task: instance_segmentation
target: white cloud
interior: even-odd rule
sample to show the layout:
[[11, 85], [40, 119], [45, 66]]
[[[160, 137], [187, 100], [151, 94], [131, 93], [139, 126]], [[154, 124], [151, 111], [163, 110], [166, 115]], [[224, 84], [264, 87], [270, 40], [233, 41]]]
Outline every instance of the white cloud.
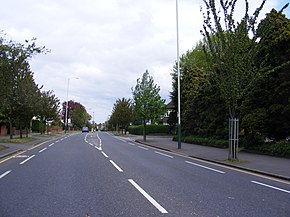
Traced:
[[[47, 1], [29, 0], [23, 1], [11, 0], [2, 2], [0, 12], [1, 12], [0, 27], [7, 34], [7, 38], [20, 42], [36, 37], [38, 46], [45, 45], [52, 52], [46, 55], [38, 55], [32, 59], [31, 65], [35, 75], [36, 82], [47, 90], [52, 89], [61, 101], [66, 101], [67, 82], [69, 77], [79, 77], [79, 80], [70, 80], [69, 98], [82, 103], [91, 115], [95, 113], [95, 122], [104, 122], [111, 112], [114, 102], [121, 97], [131, 98], [131, 87], [136, 86], [136, 81], [148, 69], [156, 84], [160, 86], [162, 97], [167, 99], [171, 90], [171, 72], [176, 59], [176, 33], [175, 0], [84, 0], [80, 1], [72, 0], [53, 0]], [[202, 0], [197, 1], [191, 0], [179, 0], [179, 19], [180, 55], [192, 48], [201, 37], [200, 31], [203, 22], [200, 7]], [[277, 0], [273, 0], [266, 3], [264, 11], [268, 12], [273, 7], [282, 7], [282, 3]], [[250, 8], [258, 7], [258, 1], [250, 0]]]

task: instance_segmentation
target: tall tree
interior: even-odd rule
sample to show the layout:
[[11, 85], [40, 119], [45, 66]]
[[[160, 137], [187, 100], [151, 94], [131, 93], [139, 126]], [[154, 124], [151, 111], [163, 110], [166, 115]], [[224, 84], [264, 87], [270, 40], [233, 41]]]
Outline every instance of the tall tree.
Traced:
[[258, 68], [270, 70], [270, 73], [264, 72], [266, 75], [259, 80], [248, 94], [242, 104], [242, 113], [243, 117], [242, 122], [242, 127], [246, 129], [247, 135], [253, 136], [260, 135], [277, 139], [284, 139], [289, 135], [290, 127], [290, 45], [290, 20], [281, 12], [289, 5], [287, 5], [279, 12], [274, 9], [260, 22], [257, 31], [257, 36], [259, 37], [258, 50], [256, 58], [256, 67]]
[[[257, 8], [251, 17], [248, 12], [249, 6], [248, 0], [245, 0], [245, 16], [238, 22], [235, 21], [234, 14], [237, 0], [220, 0], [220, 5], [223, 12], [219, 13], [215, 0], [203, 0], [206, 6], [206, 11], [203, 13], [204, 17], [203, 29], [202, 33], [205, 37], [207, 45], [205, 49], [208, 56], [209, 60], [213, 65], [212, 75], [229, 110], [229, 115], [232, 120], [239, 117], [240, 102], [244, 96], [254, 84], [254, 82], [260, 78], [260, 73], [255, 66], [255, 56], [257, 49], [257, 44], [256, 23], [260, 12], [265, 4], [266, 0], [262, 1], [261, 5]], [[236, 137], [239, 131], [238, 128], [233, 133], [230, 127], [230, 134], [235, 138], [229, 138], [230, 143], [229, 148], [229, 159], [237, 159], [237, 154], [238, 141]], [[253, 34], [253, 38], [248, 37], [251, 31]], [[222, 13], [223, 17], [219, 15]]]
[[26, 67], [21, 70], [17, 77], [15, 87], [16, 85], [15, 100], [14, 108], [13, 112], [18, 123], [19, 128], [20, 132], [20, 138], [22, 138], [22, 131], [24, 126], [26, 130], [26, 137], [28, 137], [28, 128], [30, 128], [30, 122], [34, 116], [38, 115], [37, 111], [39, 110], [38, 103], [41, 99], [40, 98], [40, 89], [33, 79], [33, 73], [30, 71], [28, 63]]
[[38, 114], [41, 124], [41, 128], [40, 132], [43, 133], [46, 131], [47, 123], [49, 121], [57, 120], [59, 113], [59, 99], [53, 93], [53, 91], [49, 90], [51, 91], [42, 91], [41, 94], [41, 98], [38, 105], [39, 105], [39, 109]]
[[160, 87], [155, 84], [152, 76], [150, 76], [148, 70], [146, 70], [142, 77], [137, 79], [137, 84], [134, 88], [132, 87], [132, 91], [134, 102], [134, 107], [137, 117], [141, 119], [143, 123], [144, 128], [143, 135], [143, 140], [146, 141], [146, 126], [147, 122], [151, 120], [153, 122], [157, 121], [161, 116], [165, 114], [165, 100], [161, 98], [160, 94], [159, 96]]
[[70, 100], [70, 101], [67, 102], [69, 103], [63, 102], [62, 107], [62, 118], [64, 121], [65, 124], [65, 120], [66, 114], [65, 116], [66, 111], [66, 107], [68, 104], [68, 110], [67, 108], [68, 115], [67, 113], [67, 118], [71, 120], [71, 124], [77, 129], [81, 129], [82, 126], [87, 125], [88, 125], [89, 121], [91, 118], [91, 116], [87, 113], [86, 109], [81, 103]]
[[36, 38], [31, 41], [26, 40], [25, 43], [26, 44], [16, 43], [12, 41], [7, 41], [2, 37], [0, 37], [0, 71], [1, 79], [0, 83], [2, 88], [1, 93], [2, 93], [0, 98], [1, 100], [0, 112], [7, 118], [10, 124], [10, 138], [14, 137], [13, 136], [12, 129], [12, 125], [16, 119], [15, 108], [16, 102], [17, 82], [20, 80], [18, 79], [21, 75], [21, 72], [26, 68], [28, 63], [28, 59], [34, 55], [40, 53], [44, 53], [48, 51], [43, 47], [37, 47], [35, 43]]
[[[181, 104], [182, 128], [182, 132], [185, 136], [190, 135], [203, 136], [219, 138], [224, 138], [225, 120], [225, 114], [222, 113], [225, 111], [224, 103], [221, 99], [220, 93], [215, 82], [213, 81], [211, 73], [211, 66], [208, 61], [203, 48], [205, 41], [200, 41], [194, 48], [181, 56], [180, 61], [181, 87]], [[177, 77], [176, 66], [172, 75], [173, 80], [172, 84], [173, 86], [171, 96], [172, 101], [177, 109]], [[176, 112], [175, 113], [174, 117], [176, 117]], [[176, 118], [175, 119], [176, 124]]]
[[131, 99], [127, 99], [124, 98], [116, 100], [116, 101], [113, 108], [111, 117], [110, 118], [110, 123], [116, 126], [117, 130], [120, 128], [125, 130], [125, 134], [128, 127], [132, 121], [133, 117], [133, 108], [132, 104]]

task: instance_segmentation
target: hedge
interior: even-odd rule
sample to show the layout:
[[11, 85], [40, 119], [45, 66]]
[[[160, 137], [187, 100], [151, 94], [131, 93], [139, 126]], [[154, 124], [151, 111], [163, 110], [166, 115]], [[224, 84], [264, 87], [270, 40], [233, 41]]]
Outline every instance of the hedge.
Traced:
[[[167, 135], [170, 134], [170, 126], [168, 125], [157, 125], [151, 124], [146, 126], [146, 133], [147, 135], [152, 134], [157, 134], [161, 135], [163, 134]], [[132, 125], [134, 126], [129, 126], [128, 129], [129, 133], [135, 135], [143, 135], [143, 125]]]
[[[227, 148], [228, 146], [228, 140], [224, 140], [218, 139], [209, 138], [197, 136], [183, 136], [185, 137], [181, 137], [182, 141], [182, 142], [191, 144], [195, 144], [207, 146], [222, 148]], [[177, 141], [177, 137], [178, 136], [174, 137], [174, 140]]]
[[252, 152], [256, 153], [269, 155], [274, 156], [285, 157], [290, 158], [290, 142], [284, 141], [279, 141], [277, 142], [269, 143], [265, 143], [261, 145], [253, 146], [246, 148], [245, 151]]

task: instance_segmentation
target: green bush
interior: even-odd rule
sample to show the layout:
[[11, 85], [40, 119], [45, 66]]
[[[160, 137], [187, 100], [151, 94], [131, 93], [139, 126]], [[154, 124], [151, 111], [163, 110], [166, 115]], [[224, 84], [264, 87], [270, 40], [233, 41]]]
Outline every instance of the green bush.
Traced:
[[[170, 126], [168, 125], [157, 125], [151, 124], [146, 126], [146, 133], [147, 135], [152, 134], [156, 134], [161, 135], [166, 134], [164, 135], [170, 134]], [[143, 125], [133, 125], [135, 126], [130, 126], [129, 125], [128, 130], [130, 134], [139, 135], [143, 135]]]
[[253, 151], [257, 153], [268, 154], [266, 155], [285, 157], [290, 158], [290, 142], [284, 141], [278, 141], [280, 142], [272, 143], [265, 143], [261, 145], [257, 146], [254, 146], [246, 148], [246, 151]]
[[32, 120], [32, 131], [35, 132], [39, 133], [40, 131], [40, 121], [38, 120]]
[[[218, 139], [208, 138], [196, 136], [185, 136], [187, 137], [182, 137], [182, 142], [193, 144], [195, 144], [209, 146], [221, 148], [227, 148], [228, 146], [228, 140], [224, 140]], [[177, 137], [174, 137], [174, 140], [177, 140]]]

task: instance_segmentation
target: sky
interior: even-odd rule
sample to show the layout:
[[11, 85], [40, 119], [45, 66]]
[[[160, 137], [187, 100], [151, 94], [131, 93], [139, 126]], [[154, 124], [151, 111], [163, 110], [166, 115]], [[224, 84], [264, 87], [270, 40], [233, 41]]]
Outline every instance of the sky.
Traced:
[[[124, 98], [132, 98], [131, 88], [137, 84], [137, 79], [142, 77], [143, 73], [148, 70], [154, 81], [160, 88], [160, 95], [168, 104], [170, 100], [169, 94], [172, 90], [172, 78], [170, 74], [177, 59], [176, 20], [176, 0], [84, 0], [80, 1], [74, 0], [8, 0], [0, 0], [1, 7], [0, 29], [6, 34], [5, 39], [22, 43], [33, 38], [37, 38], [37, 46], [44, 46], [52, 52], [45, 54], [38, 54], [31, 59], [30, 63], [36, 83], [43, 86], [43, 90], [52, 90], [62, 103], [68, 99], [81, 103], [92, 117], [96, 123], [102, 123], [107, 120], [117, 99]], [[205, 5], [202, 0], [178, 0], [179, 24], [179, 51], [180, 55], [193, 48], [198, 41], [202, 39], [201, 32], [203, 21], [200, 7]], [[260, 17], [262, 18], [273, 8], [278, 10], [289, 1], [281, 0], [268, 0], [265, 5]], [[255, 9], [260, 4], [261, 0], [249, 0], [251, 10]], [[238, 5], [236, 9], [237, 16], [243, 14], [242, 6]], [[290, 11], [289, 7], [284, 11], [289, 19]]]

